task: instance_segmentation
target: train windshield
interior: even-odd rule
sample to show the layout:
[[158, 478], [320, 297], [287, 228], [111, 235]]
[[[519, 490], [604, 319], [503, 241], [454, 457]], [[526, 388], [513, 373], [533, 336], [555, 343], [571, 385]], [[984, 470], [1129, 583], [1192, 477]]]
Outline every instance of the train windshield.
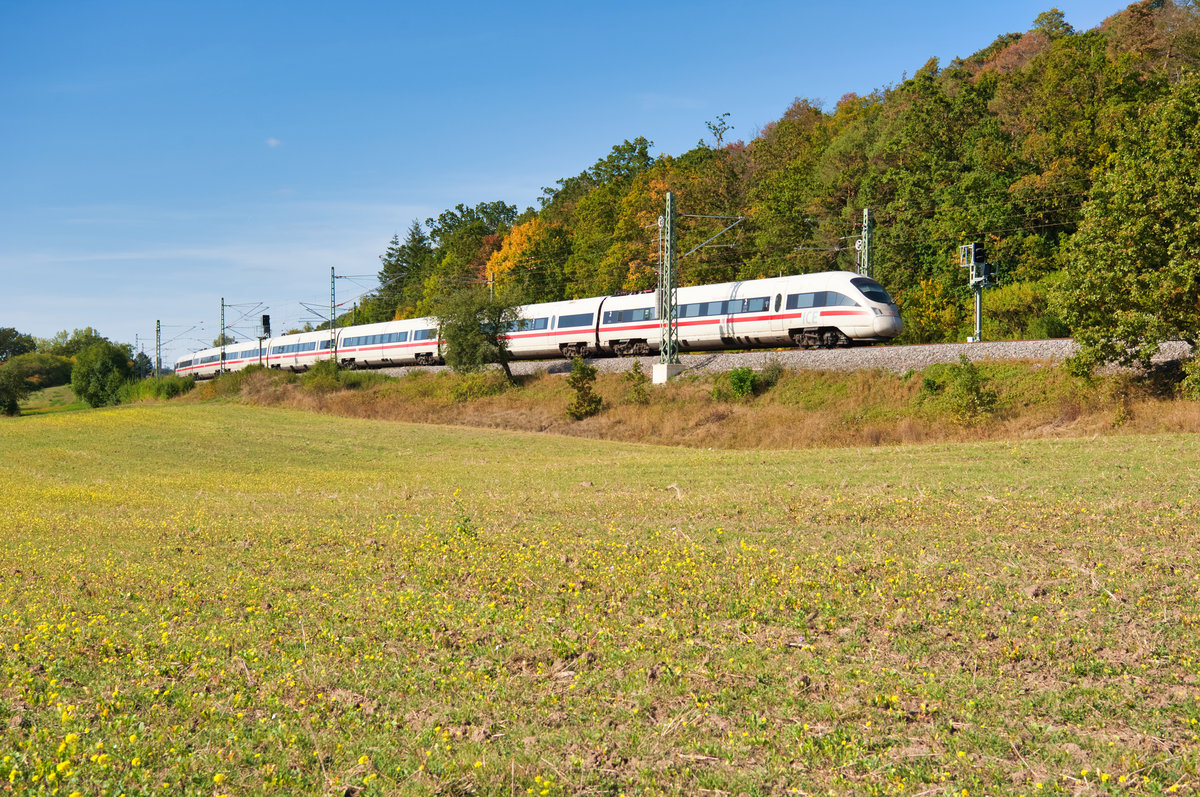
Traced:
[[867, 299], [876, 302], [888, 304], [892, 304], [893, 300], [884, 288], [876, 282], [870, 279], [863, 277], [851, 279], [851, 283], [860, 290]]

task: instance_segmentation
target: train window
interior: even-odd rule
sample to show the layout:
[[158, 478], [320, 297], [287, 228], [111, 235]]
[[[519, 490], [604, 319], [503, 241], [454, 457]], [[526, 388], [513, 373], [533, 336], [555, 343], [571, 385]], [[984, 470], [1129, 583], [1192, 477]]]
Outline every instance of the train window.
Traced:
[[778, 293], [775, 298], [774, 307], [774, 311], [777, 312], [781, 309], [782, 295]]
[[548, 328], [549, 318], [547, 317], [533, 319], [522, 319], [517, 323], [516, 328], [518, 331], [541, 330]]
[[853, 299], [840, 293], [828, 290], [825, 294], [825, 306], [857, 306]]
[[752, 313], [757, 312], [762, 312], [768, 310], [770, 301], [769, 297], [763, 297], [759, 298], [745, 299], [742, 312]]
[[851, 284], [858, 288], [867, 299], [880, 303], [891, 304], [892, 300], [890, 296], [883, 287], [873, 280], [863, 277], [859, 277], [851, 279]]
[[816, 301], [817, 297], [817, 293], [803, 293], [799, 294], [792, 294], [787, 297], [787, 309], [806, 309], [815, 306], [819, 306]]
[[655, 308], [640, 308], [635, 309], [616, 311], [608, 311], [604, 313], [603, 320], [604, 324], [626, 323], [653, 319], [655, 315]]
[[719, 302], [709, 302], [705, 304], [705, 307], [701, 314], [706, 316], [711, 315], [720, 315], [725, 313], [726, 302], [721, 301]]
[[577, 328], [591, 325], [593, 322], [593, 313], [576, 314], [563, 316], [559, 318], [558, 323], [559, 329], [568, 328]]
[[422, 329], [413, 331], [413, 340], [429, 340], [434, 338], [435, 329]]
[[328, 340], [323, 340], [320, 347], [322, 350], [326, 350], [330, 349], [332, 345], [332, 341]]
[[687, 304], [689, 305], [684, 305], [679, 308], [679, 317], [694, 317], [700, 315], [703, 304]]

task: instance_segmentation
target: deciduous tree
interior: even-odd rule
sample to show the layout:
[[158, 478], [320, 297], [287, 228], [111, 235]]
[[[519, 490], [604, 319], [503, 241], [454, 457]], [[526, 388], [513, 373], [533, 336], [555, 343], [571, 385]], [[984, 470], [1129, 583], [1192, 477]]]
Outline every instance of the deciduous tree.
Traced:
[[132, 377], [131, 359], [126, 348], [103, 340], [84, 349], [77, 356], [71, 379], [72, 388], [77, 397], [94, 407], [118, 403], [118, 389]]
[[3, 327], [0, 331], [0, 363], [19, 355], [34, 351], [37, 344], [31, 335], [19, 333], [15, 328]]
[[1130, 123], [1095, 187], [1070, 250], [1065, 280], [1057, 302], [1082, 349], [1073, 361], [1082, 371], [1104, 362], [1148, 364], [1162, 341], [1177, 337], [1194, 344], [1200, 339], [1200, 90], [1200, 75], [1181, 82], [1152, 112]]
[[509, 364], [511, 358], [506, 333], [516, 328], [519, 323], [516, 300], [502, 296], [494, 297], [485, 286], [468, 286], [447, 295], [436, 305], [434, 315], [438, 321], [446, 364], [457, 372], [466, 373], [477, 371], [489, 364], [499, 364], [510, 382], [513, 378]]

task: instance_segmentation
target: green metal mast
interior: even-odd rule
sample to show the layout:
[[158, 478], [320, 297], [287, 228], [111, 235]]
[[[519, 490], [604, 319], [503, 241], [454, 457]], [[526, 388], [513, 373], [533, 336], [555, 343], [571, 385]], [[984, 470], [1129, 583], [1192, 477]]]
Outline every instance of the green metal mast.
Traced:
[[678, 312], [677, 293], [677, 269], [676, 213], [673, 193], [666, 193], [666, 207], [664, 216], [660, 218], [663, 252], [660, 265], [658, 293], [658, 317], [660, 321], [660, 364], [679, 364]]

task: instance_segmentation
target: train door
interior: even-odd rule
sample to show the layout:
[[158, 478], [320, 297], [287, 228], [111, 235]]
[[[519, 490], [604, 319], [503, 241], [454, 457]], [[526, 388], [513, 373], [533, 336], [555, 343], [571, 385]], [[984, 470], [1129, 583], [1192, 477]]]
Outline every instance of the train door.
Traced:
[[770, 320], [769, 325], [772, 335], [778, 337], [787, 337], [788, 327], [787, 321], [784, 316], [785, 314], [785, 299], [782, 289], [778, 289], [770, 297], [771, 304], [769, 311]]
[[707, 309], [710, 313], [719, 308], [720, 327], [719, 332], [722, 344], [727, 346], [734, 345], [739, 334], [745, 335], [744, 329], [739, 333], [738, 324], [739, 316], [743, 302], [742, 294], [743, 282], [733, 283], [728, 299], [724, 301], [711, 303]]

